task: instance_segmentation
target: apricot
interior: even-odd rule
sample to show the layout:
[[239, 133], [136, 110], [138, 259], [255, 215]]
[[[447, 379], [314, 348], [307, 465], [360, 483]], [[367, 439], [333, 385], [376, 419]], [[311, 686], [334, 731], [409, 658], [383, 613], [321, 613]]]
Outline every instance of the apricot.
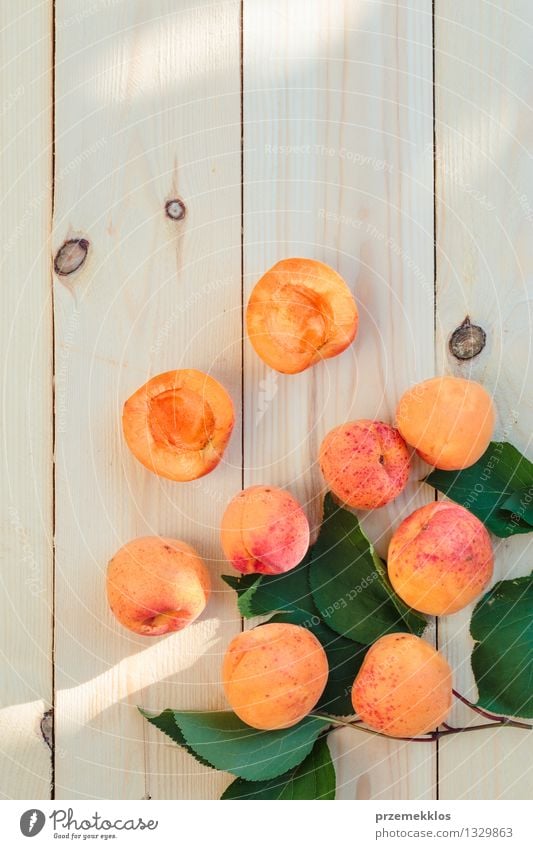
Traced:
[[203, 561], [193, 548], [179, 540], [149, 536], [131, 540], [122, 547], [109, 562], [107, 573], [107, 596], [111, 610], [122, 625], [133, 632], [146, 636], [159, 636], [182, 629], [195, 620], [203, 611], [209, 598], [211, 584], [209, 574]]
[[266, 364], [280, 372], [290, 374], [301, 372], [322, 359], [333, 357], [345, 350], [355, 338], [358, 327], [358, 310], [350, 291], [342, 277], [330, 267], [319, 261], [301, 258], [281, 260], [262, 276], [253, 289], [247, 307], [246, 318], [248, 335], [256, 352]]
[[438, 727], [448, 716], [452, 702], [452, 676], [450, 667], [444, 657], [425, 641], [414, 635], [402, 633], [395, 633], [381, 637], [368, 650], [352, 688], [352, 702], [355, 712], [370, 728], [392, 737], [415, 737]]
[[245, 573], [279, 574], [288, 571], [300, 563], [308, 550], [310, 531], [306, 516], [296, 499], [287, 491], [271, 486], [252, 486], [240, 492], [230, 501], [223, 515], [221, 526], [221, 542], [226, 558], [239, 571]]
[[472, 465], [481, 457], [488, 447], [493, 433], [495, 422], [495, 410], [490, 396], [479, 383], [450, 375], [430, 379], [416, 385], [403, 395], [398, 405], [396, 416], [397, 426], [405, 441], [414, 447], [421, 458], [434, 467], [445, 470], [460, 470]]
[[190, 481], [207, 474], [217, 466], [230, 438], [234, 423], [233, 405], [230, 397], [222, 385], [209, 375], [197, 370], [189, 369], [171, 371], [155, 376], [139, 389], [125, 402], [122, 420], [125, 439], [134, 456], [149, 470], [160, 476], [178, 481]]
[[317, 638], [305, 628], [291, 624], [273, 623], [259, 626], [251, 630], [240, 633], [230, 643], [223, 661], [222, 676], [225, 694], [232, 708], [242, 721], [255, 728], [265, 730], [287, 728], [297, 723], [313, 709], [325, 688], [328, 676], [328, 664], [325, 652]]
[[433, 502], [416, 510], [399, 525], [391, 539], [388, 552], [388, 574], [393, 588], [408, 605], [424, 613], [439, 616], [454, 613], [472, 602], [487, 586], [493, 574], [494, 557], [490, 537], [484, 525], [471, 513], [462, 506], [448, 502]]
[[350, 507], [369, 510], [383, 506], [398, 496], [407, 484], [410, 471], [410, 456], [408, 448], [398, 431], [382, 421], [360, 420], [343, 424], [330, 431], [323, 440], [320, 450], [319, 461], [322, 473], [331, 491], [341, 500]]

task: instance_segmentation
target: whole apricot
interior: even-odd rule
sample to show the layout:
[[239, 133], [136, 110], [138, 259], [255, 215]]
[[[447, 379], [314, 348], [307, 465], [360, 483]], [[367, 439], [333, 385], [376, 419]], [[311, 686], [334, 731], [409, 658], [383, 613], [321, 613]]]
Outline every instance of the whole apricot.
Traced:
[[254, 287], [247, 306], [246, 319], [248, 335], [256, 352], [266, 364], [280, 372], [290, 374], [301, 372], [321, 359], [333, 357], [345, 350], [355, 338], [358, 327], [358, 310], [350, 290], [340, 275], [322, 262], [303, 258], [291, 258], [280, 261], [264, 274]]
[[242, 721], [255, 728], [265, 730], [286, 728], [296, 724], [314, 708], [324, 690], [328, 676], [328, 663], [324, 649], [315, 636], [305, 628], [291, 624], [271, 623], [238, 634], [231, 642], [224, 657], [222, 672], [223, 684], [226, 696], [232, 708]]
[[309, 524], [301, 506], [289, 492], [272, 486], [252, 486], [238, 493], [229, 503], [223, 516], [221, 526], [221, 542], [226, 558], [239, 572], [248, 573], [279, 574], [295, 567], [305, 557], [309, 544]]
[[495, 412], [491, 397], [479, 383], [461, 378], [450, 376], [431, 378], [414, 386], [403, 395], [398, 405], [396, 416], [397, 426], [405, 441], [414, 447], [421, 458], [434, 467], [445, 470], [460, 470], [474, 464], [488, 448], [494, 430]]
[[490, 537], [484, 525], [471, 513], [462, 506], [448, 502], [433, 502], [416, 510], [398, 526], [391, 539], [388, 552], [388, 574], [393, 588], [408, 605], [424, 613], [440, 616], [453, 613], [463, 608], [480, 595], [489, 583], [493, 572], [494, 557]]
[[222, 385], [209, 375], [193, 369], [171, 371], [155, 376], [134, 393], [124, 404], [122, 422], [125, 439], [134, 456], [149, 470], [160, 476], [178, 481], [190, 481], [207, 474], [217, 466], [230, 438], [234, 423], [233, 405], [230, 397]]
[[142, 537], [131, 540], [122, 547], [109, 562], [107, 573], [107, 596], [111, 610], [122, 625], [133, 632], [146, 636], [159, 636], [182, 629], [195, 620], [203, 611], [209, 598], [211, 584], [209, 574], [203, 561], [193, 548], [179, 540], [156, 537]]
[[452, 676], [450, 667], [444, 657], [425, 641], [414, 635], [402, 633], [394, 633], [380, 638], [368, 650], [352, 688], [352, 702], [355, 712], [370, 728], [392, 737], [416, 737], [438, 727], [448, 716], [452, 702]]
[[322, 473], [331, 491], [341, 500], [350, 507], [369, 510], [383, 506], [398, 496], [406, 486], [410, 471], [410, 456], [408, 448], [398, 431], [382, 421], [361, 420], [344, 423], [330, 431], [323, 440], [320, 450], [319, 461]]

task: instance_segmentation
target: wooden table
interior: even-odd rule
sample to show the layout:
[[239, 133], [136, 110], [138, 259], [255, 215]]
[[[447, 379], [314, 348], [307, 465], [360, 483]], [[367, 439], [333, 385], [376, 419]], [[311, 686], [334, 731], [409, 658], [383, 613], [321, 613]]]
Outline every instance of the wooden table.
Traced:
[[[204, 554], [214, 575], [228, 570], [219, 547], [218, 526], [226, 501], [244, 485], [257, 482], [286, 486], [303, 501], [316, 530], [322, 486], [316, 460], [320, 440], [331, 426], [352, 417], [392, 418], [396, 402], [408, 385], [436, 373], [451, 372], [479, 379], [494, 394], [499, 414], [498, 434], [527, 451], [533, 424], [531, 334], [533, 253], [532, 68], [533, 5], [527, 0], [435, 0], [393, 0], [93, 0], [55, 0], [30, 0], [4, 5], [0, 44], [2, 136], [1, 287], [4, 494], [1, 642], [3, 660], [0, 714], [1, 796], [15, 798], [217, 798], [229, 778], [201, 766], [143, 722], [135, 706], [215, 709], [224, 706], [219, 679], [220, 657], [230, 637], [241, 629], [233, 592], [217, 579], [213, 601], [200, 622], [166, 640], [144, 640], [122, 630], [108, 612], [103, 583], [108, 559], [124, 541], [141, 534], [182, 536]], [[523, 798], [532, 795], [531, 750], [520, 731], [471, 734], [424, 747], [371, 738], [346, 729], [334, 733], [340, 798]], [[274, 261], [293, 254], [314, 257], [335, 266], [348, 282], [360, 306], [361, 330], [354, 346], [342, 355], [293, 378], [271, 373], [242, 338], [242, 310], [253, 283]], [[206, 369], [226, 385], [235, 403], [238, 424], [224, 462], [210, 476], [189, 485], [157, 480], [131, 457], [120, 434], [122, 401], [151, 375], [177, 366]], [[476, 698], [469, 663], [468, 611], [440, 621], [431, 636], [454, 664], [457, 688]], [[366, 528], [382, 553], [399, 518], [435, 496], [415, 483], [396, 503], [364, 519]], [[487, 344], [479, 357], [462, 363], [448, 352], [449, 334], [468, 316], [487, 332]], [[497, 543], [497, 577], [525, 574], [532, 568], [528, 536]], [[85, 265], [69, 276], [54, 275], [51, 258], [66, 240], [83, 237], [90, 244]], [[181, 198], [187, 213], [178, 221], [165, 215], [165, 203]], [[467, 719], [459, 706], [452, 720]]]

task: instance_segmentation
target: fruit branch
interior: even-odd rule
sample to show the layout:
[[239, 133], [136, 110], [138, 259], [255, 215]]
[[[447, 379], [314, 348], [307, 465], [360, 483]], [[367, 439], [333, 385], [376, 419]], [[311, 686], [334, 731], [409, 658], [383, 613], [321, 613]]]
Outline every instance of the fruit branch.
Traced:
[[444, 737], [462, 733], [500, 727], [511, 727], [526, 730], [533, 730], [533, 726], [523, 722], [487, 712], [471, 702], [459, 693], [453, 689], [453, 694], [464, 704], [477, 713], [492, 721], [480, 724], [462, 727], [455, 727], [443, 722], [441, 728], [420, 737], [392, 737], [364, 726], [361, 719], [347, 720], [327, 714], [312, 714], [314, 717], [327, 720], [333, 725], [340, 727], [348, 727], [355, 728], [371, 735], [410, 742], [435, 742]]
[[513, 727], [528, 729], [532, 728], [533, 726], [502, 716], [496, 715], [481, 708], [471, 702], [464, 696], [454, 689], [452, 689], [452, 692], [456, 698], [472, 710], [482, 716], [494, 722], [496, 722]]

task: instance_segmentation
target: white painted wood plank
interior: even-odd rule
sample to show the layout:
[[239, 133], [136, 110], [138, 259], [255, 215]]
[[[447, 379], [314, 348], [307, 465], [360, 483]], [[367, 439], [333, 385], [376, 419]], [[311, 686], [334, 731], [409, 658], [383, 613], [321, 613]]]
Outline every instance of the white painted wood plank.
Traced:
[[51, 145], [51, 63], [52, 47], [51, 4], [23, 0], [15, 6], [3, 5], [0, 27], [0, 100], [1, 132], [0, 181], [2, 186], [0, 330], [2, 373], [2, 528], [1, 567], [2, 615], [0, 619], [0, 653], [2, 657], [2, 683], [0, 705], [0, 798], [50, 798], [51, 752], [40, 732], [40, 721], [52, 703], [52, 368], [52, 320], [50, 287]]
[[[245, 483], [270, 483], [289, 488], [305, 506], [316, 531], [323, 487], [317, 463], [319, 445], [328, 429], [347, 419], [368, 417], [392, 420], [399, 395], [411, 384], [433, 374], [433, 247], [431, 2], [420, 0], [399, 3], [304, 0], [246, 0], [244, 7], [244, 242], [246, 294], [265, 270], [286, 256], [309, 256], [329, 263], [345, 277], [360, 307], [360, 331], [354, 346], [342, 355], [296, 377], [279, 375], [264, 366], [247, 343], [245, 350]], [[434, 748], [371, 739], [358, 731], [345, 730], [334, 733], [340, 798], [432, 798], [435, 792], [436, 761]], [[396, 503], [365, 518], [365, 525], [382, 553], [399, 518], [433, 497], [430, 489], [422, 494], [414, 482]]]
[[[223, 463], [205, 479], [187, 485], [159, 480], [135, 462], [122, 441], [120, 419], [123, 401], [150, 376], [170, 368], [193, 367], [210, 372], [228, 388], [240, 415], [241, 368], [240, 223], [240, 83], [238, 2], [158, 2], [103, 3], [87, 9], [81, 0], [58, 0], [57, 7], [56, 170], [55, 249], [72, 234], [82, 234], [90, 240], [89, 259], [76, 275], [55, 281], [58, 373], [57, 406], [57, 747], [56, 781], [58, 798], [192, 798], [218, 797], [228, 778], [201, 766], [141, 720], [135, 707], [217, 708], [223, 705], [219, 681], [220, 653], [232, 634], [240, 628], [234, 596], [216, 577], [222, 566], [217, 527], [225, 504], [241, 484], [241, 437], [238, 423]], [[176, 536], [190, 542], [209, 561], [215, 592], [205, 615], [189, 629], [160, 641], [137, 638], [120, 628], [107, 609], [104, 586], [106, 563], [122, 542], [146, 533]], [[188, 208], [184, 222], [172, 222], [164, 216], [165, 201], [180, 195]]]
[[[530, 45], [533, 32], [533, 9], [527, 0], [502, 5], [475, 0], [466, 4], [455, 0], [437, 0], [435, 21], [436, 57], [437, 221], [437, 348], [439, 369], [478, 379], [493, 393], [499, 416], [497, 437], [510, 441], [532, 458], [531, 436], [533, 429], [531, 334], [533, 294], [533, 171], [531, 167], [531, 137], [533, 76]], [[440, 798], [530, 798], [533, 789], [532, 746], [528, 735], [508, 728], [497, 732], [473, 734], [440, 742]], [[475, 702], [476, 692], [469, 661], [471, 642], [468, 631], [471, 609], [441, 620], [439, 634], [442, 645], [454, 667], [458, 689]], [[447, 352], [448, 337], [467, 315], [487, 332], [487, 346], [477, 358], [461, 365]], [[508, 541], [494, 540], [497, 553], [495, 579], [527, 574], [531, 569], [531, 538], [519, 537]], [[462, 724], [473, 716], [467, 708], [457, 707], [451, 723]]]

